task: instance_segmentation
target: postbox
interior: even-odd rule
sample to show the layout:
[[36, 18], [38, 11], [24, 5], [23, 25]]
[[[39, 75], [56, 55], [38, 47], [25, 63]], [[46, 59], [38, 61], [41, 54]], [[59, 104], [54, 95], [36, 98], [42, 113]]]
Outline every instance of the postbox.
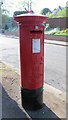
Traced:
[[43, 23], [44, 23], [47, 21], [47, 17], [43, 16], [44, 15], [28, 14], [24, 14], [22, 15], [16, 16], [14, 19], [18, 22], [19, 26], [19, 30], [20, 46], [20, 57], [21, 79], [21, 94], [22, 106], [26, 109], [34, 110], [39, 109], [43, 106], [43, 92], [44, 76], [44, 27]]

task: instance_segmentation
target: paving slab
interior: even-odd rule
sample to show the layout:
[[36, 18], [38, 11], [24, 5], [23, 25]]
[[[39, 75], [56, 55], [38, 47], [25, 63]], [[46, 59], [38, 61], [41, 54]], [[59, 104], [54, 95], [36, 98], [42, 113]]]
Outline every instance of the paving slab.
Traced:
[[1, 62], [0, 63], [0, 78], [3, 78], [1, 83], [1, 79], [0, 79], [0, 81], [2, 88], [2, 118], [18, 118], [29, 119], [31, 120], [40, 118], [46, 120], [46, 118], [50, 118], [51, 119], [56, 118], [54, 119], [59, 120], [63, 118], [66, 118], [66, 93], [59, 90], [47, 84], [44, 85], [44, 91], [43, 96], [44, 106], [43, 108], [39, 110], [33, 111], [24, 110], [24, 109], [21, 105], [21, 101], [20, 97], [21, 99], [20, 92], [20, 77], [18, 73], [14, 71], [11, 67], [6, 65]]

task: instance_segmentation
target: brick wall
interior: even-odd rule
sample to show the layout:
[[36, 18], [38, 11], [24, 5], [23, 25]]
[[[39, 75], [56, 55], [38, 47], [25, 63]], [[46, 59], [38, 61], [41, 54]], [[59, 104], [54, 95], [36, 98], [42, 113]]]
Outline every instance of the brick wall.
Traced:
[[49, 26], [52, 28], [56, 28], [57, 27], [66, 29], [64, 28], [68, 28], [68, 17], [64, 17], [66, 18], [49, 18], [47, 23], [49, 23]]

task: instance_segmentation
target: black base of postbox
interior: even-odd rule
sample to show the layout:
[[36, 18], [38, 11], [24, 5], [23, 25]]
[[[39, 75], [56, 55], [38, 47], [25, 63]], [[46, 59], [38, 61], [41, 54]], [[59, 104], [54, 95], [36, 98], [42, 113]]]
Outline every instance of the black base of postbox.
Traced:
[[35, 90], [30, 90], [22, 88], [21, 89], [21, 99], [23, 108], [29, 110], [34, 110], [41, 109], [43, 106], [43, 87], [40, 88]]

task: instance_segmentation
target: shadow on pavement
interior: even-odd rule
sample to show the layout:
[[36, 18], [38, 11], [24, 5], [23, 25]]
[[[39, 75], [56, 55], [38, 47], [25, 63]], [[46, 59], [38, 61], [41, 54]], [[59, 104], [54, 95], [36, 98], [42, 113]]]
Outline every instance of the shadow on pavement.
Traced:
[[[19, 120], [20, 117], [22, 120], [24, 119], [25, 120], [29, 120], [26, 115], [20, 108], [16, 102], [12, 99], [11, 99], [3, 87], [2, 88], [2, 120], [6, 120], [10, 120], [10, 118], [13, 118], [11, 120], [15, 119], [15, 118], [19, 118], [17, 119]], [[5, 118], [6, 119], [4, 119], [4, 118]]]
[[36, 119], [35, 120], [41, 119], [39, 120], [61, 120], [60, 117], [59, 119], [57, 115], [56, 117], [56, 114], [52, 111], [44, 104], [43, 108], [39, 110], [35, 111], [28, 111], [27, 109], [27, 112], [32, 119], [32, 120]]
[[[11, 99], [3, 87], [2, 88], [2, 120], [13, 120], [17, 119], [18, 120], [29, 120], [29, 118], [27, 118], [26, 114], [22, 111], [16, 102], [12, 99]], [[41, 119], [39, 120], [49, 120], [47, 119], [54, 120], [61, 120], [57, 117], [59, 116], [55, 116], [57, 115], [52, 111], [45, 105], [44, 106], [42, 109], [35, 111], [30, 111], [26, 110], [26, 111], [30, 116], [32, 119], [32, 120], [36, 119], [35, 120]]]

